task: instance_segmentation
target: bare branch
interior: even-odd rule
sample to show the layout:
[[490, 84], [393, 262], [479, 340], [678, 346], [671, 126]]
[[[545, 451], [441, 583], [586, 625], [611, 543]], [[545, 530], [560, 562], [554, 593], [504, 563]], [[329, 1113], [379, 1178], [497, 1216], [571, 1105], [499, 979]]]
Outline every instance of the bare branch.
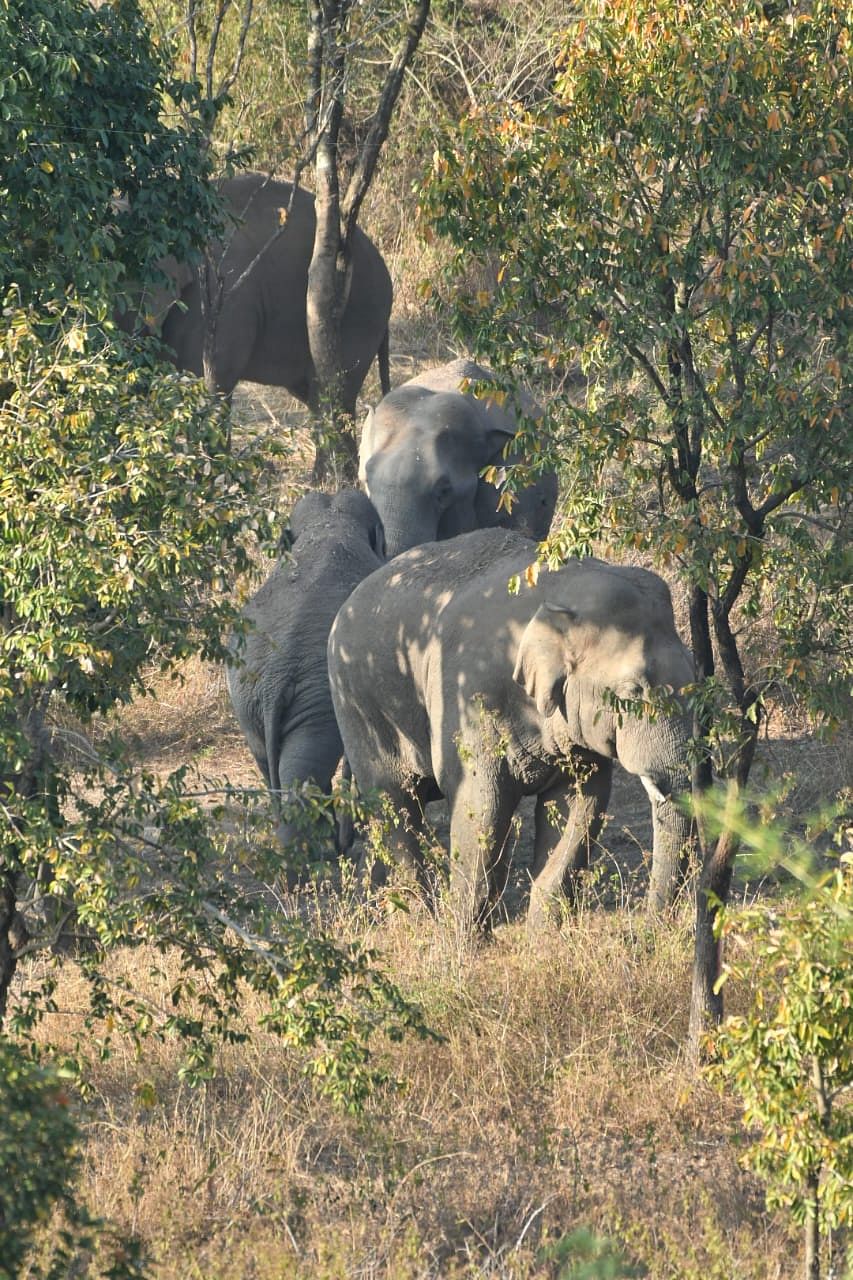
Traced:
[[380, 152], [388, 134], [391, 116], [402, 86], [405, 72], [419, 45], [429, 13], [431, 0], [417, 0], [415, 11], [399, 44], [386, 76], [379, 101], [343, 202], [343, 240], [345, 246], [349, 244], [363, 200], [372, 180]]
[[223, 20], [233, 0], [221, 0], [215, 15], [208, 46], [205, 77], [205, 87], [208, 100], [214, 100], [214, 62]]
[[194, 82], [197, 80], [198, 54], [198, 47], [196, 25], [196, 19], [198, 0], [187, 0], [187, 30], [189, 46], [189, 79]]
[[230, 91], [237, 79], [242, 65], [248, 33], [251, 22], [253, 11], [254, 0], [244, 0], [244, 4], [238, 36], [237, 48], [230, 71], [224, 76], [216, 92], [216, 97], [221, 98]]

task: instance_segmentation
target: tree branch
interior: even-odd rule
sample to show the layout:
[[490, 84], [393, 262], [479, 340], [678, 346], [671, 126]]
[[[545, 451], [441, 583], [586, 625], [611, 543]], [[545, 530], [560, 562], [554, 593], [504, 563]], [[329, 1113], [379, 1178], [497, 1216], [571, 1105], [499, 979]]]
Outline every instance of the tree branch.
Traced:
[[387, 73], [378, 104], [342, 204], [343, 244], [348, 245], [357, 221], [363, 199], [372, 181], [379, 155], [388, 134], [391, 116], [402, 86], [405, 73], [420, 42], [429, 13], [431, 0], [417, 0], [414, 15], [408, 24]]
[[205, 73], [205, 89], [208, 100], [214, 101], [214, 64], [216, 51], [223, 21], [226, 14], [233, 0], [221, 0], [214, 17], [208, 48]]
[[254, 0], [244, 0], [241, 22], [239, 30], [237, 47], [230, 71], [224, 76], [216, 92], [216, 98], [220, 99], [230, 91], [237, 79], [244, 58], [246, 41], [253, 11]]

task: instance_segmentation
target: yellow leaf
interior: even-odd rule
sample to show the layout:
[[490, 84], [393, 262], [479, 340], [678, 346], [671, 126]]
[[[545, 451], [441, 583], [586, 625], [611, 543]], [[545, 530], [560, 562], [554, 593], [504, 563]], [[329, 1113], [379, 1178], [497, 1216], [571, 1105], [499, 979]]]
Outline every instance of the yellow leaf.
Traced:
[[279, 225], [283, 227], [286, 223], [288, 218], [288, 211], [286, 207], [279, 207], [277, 210]]
[[488, 292], [484, 290], [478, 290], [476, 294], [476, 299], [479, 306], [484, 307], [489, 303], [490, 296]]
[[528, 586], [533, 587], [537, 584], [539, 578], [540, 566], [537, 561], [527, 566], [525, 573], [525, 579]]
[[769, 131], [779, 131], [781, 127], [781, 120], [779, 110], [774, 108], [769, 114], [767, 118], [766, 126]]
[[49, 160], [45, 159], [40, 163], [39, 167], [46, 173], [50, 173], [54, 172], [54, 165]]

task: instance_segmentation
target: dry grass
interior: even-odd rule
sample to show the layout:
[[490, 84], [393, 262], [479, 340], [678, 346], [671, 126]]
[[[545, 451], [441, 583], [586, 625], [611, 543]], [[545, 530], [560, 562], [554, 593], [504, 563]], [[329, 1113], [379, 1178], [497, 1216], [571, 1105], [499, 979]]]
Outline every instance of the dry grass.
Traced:
[[[558, 931], [532, 942], [518, 922], [502, 926], [490, 944], [472, 945], [412, 898], [407, 912], [322, 893], [314, 904], [337, 937], [359, 936], [382, 952], [389, 972], [421, 1005], [442, 1042], [381, 1046], [383, 1062], [405, 1087], [382, 1091], [359, 1120], [344, 1116], [314, 1094], [293, 1059], [258, 1023], [260, 1006], [249, 1007], [250, 1043], [221, 1051], [215, 1080], [193, 1093], [177, 1081], [178, 1046], [150, 1043], [138, 1059], [128, 1047], [92, 1069], [94, 1098], [81, 1109], [87, 1146], [83, 1192], [91, 1208], [144, 1241], [156, 1280], [338, 1280], [419, 1280], [482, 1276], [531, 1280], [559, 1275], [540, 1250], [581, 1224], [610, 1237], [660, 1280], [787, 1280], [799, 1273], [797, 1238], [782, 1217], [766, 1213], [760, 1186], [736, 1166], [740, 1127], [735, 1108], [697, 1080], [683, 1059], [690, 967], [690, 910], [667, 927], [651, 928], [630, 892], [612, 893], [604, 883]], [[156, 699], [145, 699], [122, 713], [122, 729], [135, 736], [149, 764], [164, 770], [182, 761], [250, 785], [259, 781], [230, 716], [220, 671], [195, 661], [186, 665], [183, 684], [155, 681]], [[603, 836], [607, 869], [648, 845], [647, 805], [618, 777], [611, 821]], [[69, 1042], [81, 1021], [84, 986], [73, 965], [66, 964], [56, 996], [60, 1011], [46, 1020], [41, 1033], [55, 1043]], [[771, 746], [807, 774], [813, 745], [797, 737]], [[163, 994], [148, 975], [151, 957], [140, 951], [130, 957], [140, 988], [156, 1002]]]
[[[418, 906], [382, 918], [338, 899], [325, 908], [338, 932], [370, 934], [397, 980], [420, 1001], [443, 1042], [386, 1045], [382, 1056], [406, 1087], [384, 1091], [359, 1120], [345, 1117], [314, 1096], [283, 1049], [258, 1029], [249, 1044], [221, 1052], [216, 1080], [194, 1093], [175, 1083], [175, 1047], [151, 1044], [139, 1060], [130, 1051], [94, 1068], [95, 1100], [83, 1110], [87, 1141], [84, 1191], [92, 1207], [146, 1242], [157, 1278], [373, 1278], [469, 1276], [546, 1277], [557, 1273], [537, 1256], [542, 1245], [582, 1224], [615, 1238], [656, 1277], [787, 1277], [795, 1274], [786, 1226], [764, 1212], [758, 1187], [737, 1169], [732, 1139], [737, 1119], [688, 1069], [681, 1056], [687, 1000], [688, 931], [684, 923], [652, 931], [641, 915], [586, 910], [546, 938], [531, 943], [519, 925], [505, 926], [490, 945], [469, 946]], [[72, 1032], [83, 990], [72, 966], [67, 967], [57, 996], [62, 1013], [48, 1022], [46, 1034], [59, 1041]], [[146, 1083], [157, 1090], [153, 1107], [139, 1104]], [[148, 956], [135, 957], [144, 991]]]

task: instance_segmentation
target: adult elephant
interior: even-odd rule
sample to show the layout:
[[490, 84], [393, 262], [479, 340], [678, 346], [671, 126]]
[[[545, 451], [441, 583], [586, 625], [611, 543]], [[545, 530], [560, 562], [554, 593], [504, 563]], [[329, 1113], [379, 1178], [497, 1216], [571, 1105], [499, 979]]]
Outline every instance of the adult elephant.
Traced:
[[[389, 558], [424, 542], [446, 539], [478, 528], [509, 527], [538, 540], [547, 534], [556, 504], [557, 482], [554, 474], [544, 474], [519, 493], [510, 512], [500, 508], [500, 490], [479, 475], [486, 467], [504, 464], [503, 451], [519, 429], [514, 416], [494, 399], [477, 397], [460, 389], [462, 382], [494, 382], [493, 372], [471, 361], [460, 359], [421, 374], [387, 394], [368, 415], [363, 429], [359, 457], [359, 478], [383, 520]], [[527, 396], [522, 408], [531, 415], [537, 411], [534, 401]]]
[[226, 670], [229, 692], [241, 730], [277, 805], [289, 812], [278, 828], [281, 843], [292, 850], [306, 842], [298, 820], [298, 788], [306, 781], [318, 785], [327, 795], [343, 749], [331, 700], [326, 655], [328, 635], [337, 610], [355, 586], [383, 563], [384, 547], [380, 520], [365, 494], [346, 489], [333, 496], [318, 492], [307, 493], [294, 507], [284, 546], [289, 551], [243, 610], [252, 627], [246, 636], [230, 642], [234, 661]]
[[[306, 314], [308, 271], [313, 251], [315, 228], [314, 197], [298, 188], [284, 226], [281, 219], [291, 200], [291, 185], [250, 172], [222, 182], [221, 190], [236, 223], [212, 249], [225, 289], [216, 331], [214, 366], [216, 386], [228, 394], [241, 379], [282, 387], [314, 410], [317, 406], [317, 381], [309, 345]], [[374, 358], [378, 357], [383, 392], [388, 390], [388, 325], [392, 302], [392, 283], [382, 256], [367, 235], [357, 228], [352, 241], [350, 288], [341, 322], [344, 408], [354, 414], [357, 396]], [[174, 284], [173, 292], [157, 290], [144, 299], [140, 310], [159, 330], [178, 367], [202, 376], [204, 325], [198, 276], [192, 268], [168, 258], [162, 265]]]
[[[650, 903], [660, 909], [670, 901], [678, 883], [690, 825], [673, 798], [689, 789], [691, 717], [677, 696], [653, 719], [639, 711], [652, 691], [666, 685], [677, 692], [692, 678], [692, 662], [676, 631], [668, 587], [656, 574], [637, 568], [612, 565], [592, 558], [572, 561], [555, 571], [542, 570], [534, 586], [525, 585], [525, 571], [535, 557], [535, 545], [515, 532], [487, 529], [408, 551], [363, 582], [340, 610], [329, 639], [329, 667], [333, 701], [346, 752], [360, 790], [384, 790], [403, 819], [391, 834], [392, 850], [404, 864], [421, 873], [422, 804], [440, 792], [450, 805], [451, 902], [463, 925], [486, 921], [509, 873], [506, 849], [511, 819], [523, 795], [537, 795], [530, 922], [539, 924], [571, 889], [575, 874], [586, 866], [609, 799], [613, 760], [640, 777], [652, 803], [654, 834]], [[522, 576], [518, 594], [510, 594], [506, 585], [516, 575]]]

